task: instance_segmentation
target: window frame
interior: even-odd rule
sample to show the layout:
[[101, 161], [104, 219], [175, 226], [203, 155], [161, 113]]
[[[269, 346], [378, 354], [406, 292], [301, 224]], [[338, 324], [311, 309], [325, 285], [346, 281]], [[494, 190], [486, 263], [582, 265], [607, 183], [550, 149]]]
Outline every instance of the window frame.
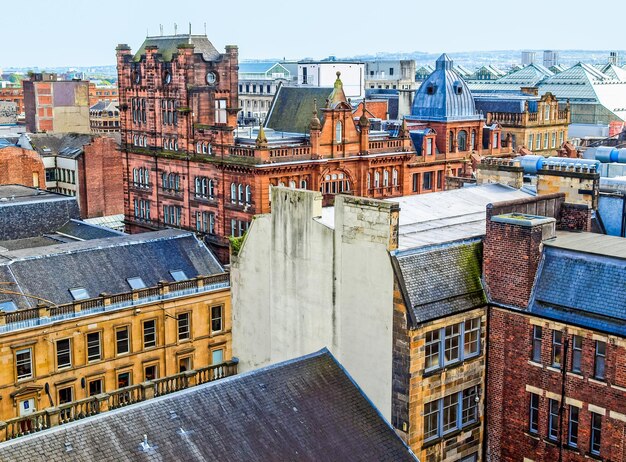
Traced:
[[[567, 442], [568, 446], [577, 448], [578, 446], [579, 437], [578, 439], [579, 429], [580, 410], [577, 406], [570, 405], [569, 409], [568, 424], [568, 438]], [[575, 426], [575, 432], [571, 430]], [[575, 419], [574, 417], [574, 409], [575, 411]]]
[[534, 325], [532, 329], [531, 348], [531, 361], [538, 363], [542, 363], [542, 344], [543, 328], [542, 326]]
[[[560, 369], [563, 363], [563, 332], [558, 330], [552, 330], [552, 340], [551, 363], [552, 367]], [[557, 335], [560, 338], [557, 342]]]
[[[210, 330], [211, 334], [223, 333], [224, 329], [224, 304], [218, 305], [210, 305]], [[219, 330], [214, 329], [214, 323], [219, 320]], [[219, 309], [219, 316], [217, 317], [214, 316], [214, 309]]]
[[[142, 326], [142, 345], [144, 350], [154, 348], [158, 345], [157, 324], [157, 318], [152, 318], [150, 319], [142, 320], [141, 324]], [[147, 329], [146, 324], [153, 323], [152, 328], [147, 328], [152, 330], [152, 332], [146, 332]], [[153, 339], [146, 341], [147, 336]]]
[[[55, 358], [57, 370], [71, 368], [72, 366], [73, 355], [72, 354], [72, 343], [71, 338], [63, 338], [55, 340]], [[59, 345], [60, 342], [67, 342], [67, 349], [60, 350]], [[60, 359], [60, 355], [67, 356], [67, 362], [61, 365]]]
[[529, 408], [529, 414], [528, 429], [529, 433], [534, 434], [538, 434], [539, 428], [539, 413], [540, 399], [539, 395], [534, 393], [530, 393]]
[[[601, 449], [601, 443], [602, 421], [602, 415], [591, 411], [590, 439], [590, 453], [594, 455], [600, 455]], [[593, 449], [596, 447], [597, 445], [597, 449]]]
[[[35, 376], [34, 372], [33, 351], [33, 347], [27, 347], [25, 348], [17, 349], [14, 354], [14, 360], [16, 375], [16, 381], [20, 381], [33, 379]], [[20, 364], [25, 364], [24, 360], [19, 361], [18, 357], [20, 354], [24, 354], [26, 351], [28, 355], [28, 374], [26, 375], [24, 374], [20, 375], [19, 370]]]
[[[130, 325], [124, 325], [120, 326], [116, 326], [114, 329], [115, 335], [115, 348], [116, 356], [126, 355], [131, 353], [130, 330]], [[126, 344], [126, 351], [120, 351], [120, 342], [125, 340]], [[124, 331], [126, 332], [126, 338], [124, 339], [119, 337], [119, 333]]]
[[[595, 340], [594, 359], [594, 369], [593, 378], [597, 380], [604, 381], [606, 380], [606, 361], [607, 343], [600, 340]], [[602, 346], [603, 353], [599, 353], [599, 347]]]
[[[472, 359], [481, 355], [482, 351], [481, 333], [482, 329], [482, 316], [469, 318], [462, 321], [429, 331], [424, 334], [425, 345], [424, 364], [424, 372], [428, 373], [434, 371]], [[476, 331], [476, 352], [466, 353], [466, 348], [468, 335]], [[448, 350], [457, 349], [457, 356], [452, 359], [448, 359]], [[449, 330], [453, 330], [453, 328], [457, 328], [459, 332], [452, 336], [448, 335]], [[428, 359], [433, 357], [437, 358], [438, 364], [429, 366], [433, 361]], [[448, 340], [453, 338], [457, 339], [457, 343], [454, 347]], [[437, 332], [436, 340], [433, 336], [434, 332]], [[472, 322], [476, 322], [476, 327], [472, 326]], [[470, 329], [466, 330], [469, 322]], [[470, 342], [475, 342], [472, 338]], [[438, 347], [434, 347], [438, 342]]]
[[[177, 337], [179, 342], [185, 340], [191, 340], [191, 312], [186, 312], [182, 312], [177, 314]], [[181, 336], [181, 320], [186, 319], [186, 332], [186, 336]], [[183, 330], [182, 334], [185, 334]]]
[[[86, 332], [85, 337], [85, 341], [86, 363], [90, 363], [102, 360], [103, 356], [102, 345], [102, 331], [99, 330], [97, 331]], [[89, 336], [94, 334], [98, 335], [98, 358], [90, 358], [90, 349], [94, 347], [90, 343]]]
[[557, 441], [559, 434], [559, 413], [560, 401], [550, 398], [548, 408], [548, 438], [552, 441]]
[[[424, 404], [423, 416], [424, 420], [424, 441], [427, 442], [443, 438], [450, 434], [472, 425], [479, 421], [479, 410], [478, 406], [479, 400], [475, 399], [480, 396], [480, 385], [474, 385], [463, 390], [449, 394], [440, 398]], [[472, 419], [464, 421], [464, 415], [473, 415]], [[435, 430], [431, 427], [435, 424]]]
[[[576, 335], [572, 335], [572, 355], [571, 372], [577, 373], [581, 373], [582, 358], [582, 354], [583, 340], [582, 336]], [[579, 341], [581, 345], [577, 346], [577, 341]]]

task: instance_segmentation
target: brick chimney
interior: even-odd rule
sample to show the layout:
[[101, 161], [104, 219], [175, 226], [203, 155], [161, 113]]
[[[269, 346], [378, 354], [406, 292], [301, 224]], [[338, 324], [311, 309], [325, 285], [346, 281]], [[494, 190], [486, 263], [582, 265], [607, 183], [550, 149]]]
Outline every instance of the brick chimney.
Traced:
[[487, 212], [487, 227], [483, 255], [483, 268], [485, 283], [489, 297], [492, 302], [524, 309], [528, 306], [537, 270], [541, 257], [543, 241], [555, 237], [556, 219], [539, 216], [517, 213], [511, 213], [493, 216], [489, 212], [493, 205], [489, 204]]

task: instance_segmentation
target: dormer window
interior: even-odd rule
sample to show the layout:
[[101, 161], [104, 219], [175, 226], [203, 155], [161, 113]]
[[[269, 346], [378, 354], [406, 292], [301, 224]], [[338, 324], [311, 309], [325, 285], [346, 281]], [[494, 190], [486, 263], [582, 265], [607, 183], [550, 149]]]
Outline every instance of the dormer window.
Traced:
[[463, 92], [463, 88], [460, 82], [456, 81], [453, 86], [454, 90], [454, 93], [457, 95], [461, 95]]
[[90, 296], [88, 292], [85, 288], [71, 288], [73, 289], [69, 289], [69, 291], [72, 296], [74, 300], [81, 300], [90, 298]]
[[172, 270], [174, 271], [170, 271], [170, 274], [174, 280], [174, 281], [178, 282], [179, 281], [187, 280], [188, 278], [184, 271], [180, 270]]
[[428, 84], [428, 85], [426, 88], [426, 93], [429, 95], [434, 95], [436, 91], [436, 85], [432, 84]]
[[132, 290], [137, 290], [142, 289], [147, 287], [141, 277], [133, 277], [131, 278], [127, 278], [127, 282], [131, 289]]

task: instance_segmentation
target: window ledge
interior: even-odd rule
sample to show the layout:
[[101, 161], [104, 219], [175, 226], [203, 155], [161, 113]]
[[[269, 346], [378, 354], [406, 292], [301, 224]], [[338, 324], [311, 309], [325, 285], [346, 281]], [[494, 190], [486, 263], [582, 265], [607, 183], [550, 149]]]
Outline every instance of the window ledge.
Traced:
[[446, 372], [452, 370], [469, 363], [479, 358], [481, 358], [484, 356], [482, 354], [479, 354], [469, 357], [457, 362], [451, 363], [442, 367], [422, 372], [422, 377], [426, 378]]
[[546, 370], [553, 372], [554, 372], [561, 374], [562, 372], [562, 370], [563, 369], [552, 366], [546, 366]]
[[532, 366], [542, 368], [544, 367], [543, 364], [530, 360], [528, 360], [528, 364]]
[[569, 371], [568, 371], [567, 374], [567, 376], [580, 379], [584, 379], [584, 375], [583, 377], [582, 373]]
[[525, 431], [524, 434], [528, 437], [529, 437], [534, 440], [538, 441], [542, 440], [541, 439], [538, 434], [539, 433], [531, 433], [527, 431]]
[[596, 379], [590, 377], [588, 380], [589, 383], [591, 383], [602, 386], [607, 386], [607, 382]]

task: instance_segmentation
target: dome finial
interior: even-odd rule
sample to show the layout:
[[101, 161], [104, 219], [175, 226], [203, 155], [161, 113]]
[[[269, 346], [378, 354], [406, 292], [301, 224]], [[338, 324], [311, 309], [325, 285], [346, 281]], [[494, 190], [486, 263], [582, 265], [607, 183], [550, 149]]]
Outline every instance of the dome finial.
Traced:
[[320, 130], [321, 128], [321, 123], [318, 117], [317, 100], [318, 99], [314, 99], [314, 106], [313, 115], [310, 122], [309, 126], [310, 130]]
[[366, 100], [364, 97], [363, 104], [363, 111], [361, 116], [359, 119], [359, 125], [361, 128], [365, 128], [369, 127], [370, 123], [369, 119], [366, 114], [367, 110], [366, 105]]

